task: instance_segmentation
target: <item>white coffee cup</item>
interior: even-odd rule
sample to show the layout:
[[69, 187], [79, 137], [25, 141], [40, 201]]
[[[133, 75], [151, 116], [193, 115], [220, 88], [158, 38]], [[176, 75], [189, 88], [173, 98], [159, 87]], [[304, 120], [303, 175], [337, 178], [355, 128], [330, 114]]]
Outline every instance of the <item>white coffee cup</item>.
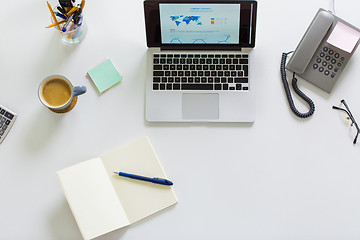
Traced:
[[39, 86], [38, 91], [38, 95], [40, 100], [44, 105], [50, 109], [55, 110], [61, 110], [65, 109], [70, 106], [71, 100], [72, 102], [73, 97], [78, 96], [86, 92], [86, 86], [73, 86], [71, 82], [65, 77], [61, 75], [52, 75], [47, 77], [43, 80]]

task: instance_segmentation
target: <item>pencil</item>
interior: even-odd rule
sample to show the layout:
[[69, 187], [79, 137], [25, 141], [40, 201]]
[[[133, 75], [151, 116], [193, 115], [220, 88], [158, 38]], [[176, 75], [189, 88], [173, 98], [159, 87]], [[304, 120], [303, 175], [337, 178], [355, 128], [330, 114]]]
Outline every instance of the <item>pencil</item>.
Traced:
[[66, 20], [63, 20], [57, 23], [54, 23], [50, 25], [49, 25], [45, 28], [50, 28], [61, 24], [66, 22]]
[[67, 14], [67, 16], [69, 16], [73, 13], [78, 10], [78, 8], [74, 6]]
[[58, 30], [62, 31], [61, 30], [59, 26], [59, 24], [52, 9], [51, 5], [47, 2], [47, 4], [53, 19], [55, 24], [57, 25], [55, 26], [59, 29]]
[[83, 11], [83, 9], [85, 5], [85, 0], [82, 0], [80, 4], [81, 11], [82, 9]]
[[73, 31], [67, 35], [68, 40], [69, 39], [72, 39], [74, 32], [75, 34], [74, 28], [75, 30], [75, 25], [73, 22], [69, 29], [69, 31]]

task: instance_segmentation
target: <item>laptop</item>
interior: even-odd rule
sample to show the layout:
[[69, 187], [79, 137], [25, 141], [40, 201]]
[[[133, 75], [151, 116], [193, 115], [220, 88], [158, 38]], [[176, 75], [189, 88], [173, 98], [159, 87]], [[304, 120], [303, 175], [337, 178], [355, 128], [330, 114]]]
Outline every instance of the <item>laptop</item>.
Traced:
[[211, 0], [202, 1], [196, 0], [144, 0], [144, 6], [147, 44], [148, 48], [147, 55], [145, 114], [145, 119], [150, 122], [253, 122], [255, 118], [255, 89], [249, 73], [250, 52], [255, 45], [255, 37], [257, 5], [257, 1]]

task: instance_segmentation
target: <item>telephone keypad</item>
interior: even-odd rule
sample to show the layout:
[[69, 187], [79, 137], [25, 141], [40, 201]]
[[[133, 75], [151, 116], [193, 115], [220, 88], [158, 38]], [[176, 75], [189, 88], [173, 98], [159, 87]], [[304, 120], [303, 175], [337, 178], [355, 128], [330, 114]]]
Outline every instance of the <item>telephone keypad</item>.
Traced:
[[339, 53], [327, 46], [324, 46], [318, 55], [316, 59], [316, 61], [313, 65], [313, 69], [319, 71], [319, 72], [331, 77], [331, 78], [335, 78], [336, 74], [339, 70], [339, 69], [342, 65], [345, 59], [345, 58], [340, 55]]

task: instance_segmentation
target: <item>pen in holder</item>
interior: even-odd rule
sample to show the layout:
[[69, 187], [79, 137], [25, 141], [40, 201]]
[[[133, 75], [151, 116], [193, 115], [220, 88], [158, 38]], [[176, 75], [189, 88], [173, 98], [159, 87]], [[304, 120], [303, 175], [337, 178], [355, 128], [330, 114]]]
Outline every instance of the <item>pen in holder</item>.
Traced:
[[51, 8], [50, 4], [47, 2], [51, 15], [51, 20], [52, 24], [48, 26], [48, 28], [52, 27], [56, 29], [61, 40], [65, 43], [70, 45], [80, 43], [84, 39], [87, 32], [87, 25], [82, 12], [85, 2], [84, 0], [78, 6], [74, 6], [70, 0], [68, 2], [69, 5], [64, 5], [63, 2], [65, 1], [59, 1], [60, 5], [56, 6], [55, 8]]

